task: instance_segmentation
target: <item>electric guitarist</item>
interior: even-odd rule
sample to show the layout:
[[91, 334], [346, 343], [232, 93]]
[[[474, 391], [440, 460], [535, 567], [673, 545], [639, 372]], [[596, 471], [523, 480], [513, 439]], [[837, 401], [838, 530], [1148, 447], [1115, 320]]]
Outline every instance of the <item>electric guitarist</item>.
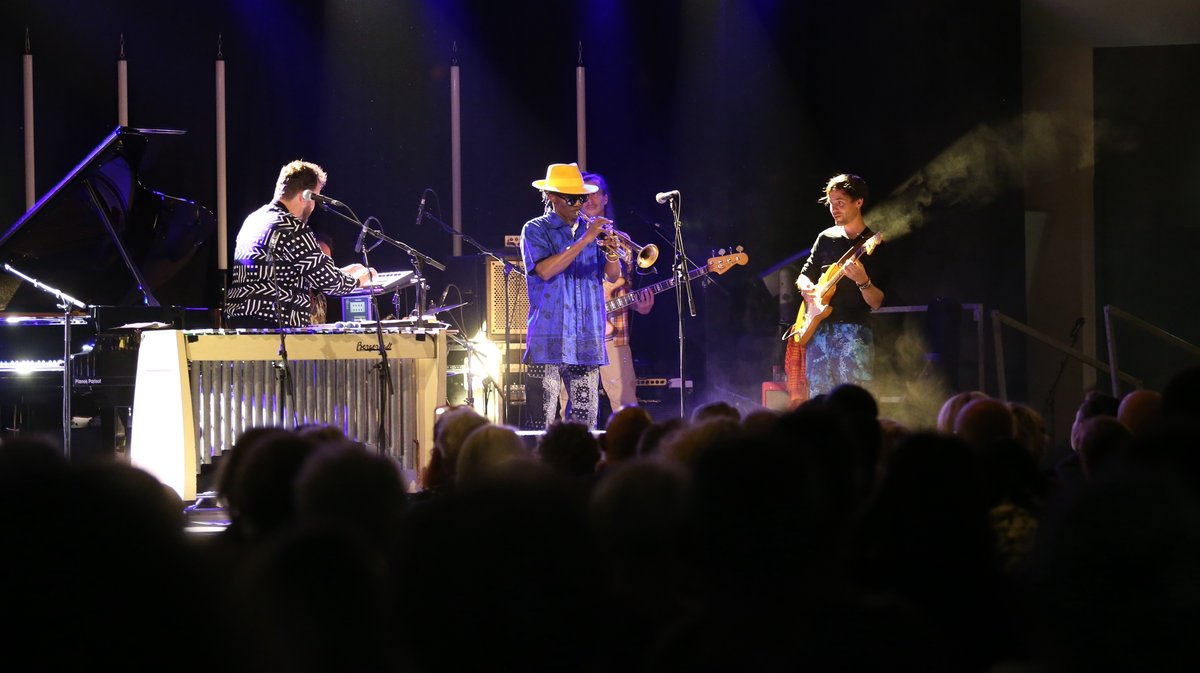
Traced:
[[[884, 292], [874, 281], [864, 263], [867, 255], [881, 239], [866, 226], [861, 212], [870, 192], [863, 178], [851, 174], [839, 174], [828, 181], [819, 202], [827, 206], [834, 225], [819, 234], [797, 280], [797, 284], [806, 305], [825, 304], [829, 310], [803, 338], [788, 338], [786, 365], [790, 402], [794, 406], [811, 397], [827, 393], [839, 384], [848, 383], [865, 386], [872, 378], [874, 348], [872, 331], [865, 323], [867, 314], [883, 305]], [[833, 287], [824, 287], [823, 281], [839, 275]]]

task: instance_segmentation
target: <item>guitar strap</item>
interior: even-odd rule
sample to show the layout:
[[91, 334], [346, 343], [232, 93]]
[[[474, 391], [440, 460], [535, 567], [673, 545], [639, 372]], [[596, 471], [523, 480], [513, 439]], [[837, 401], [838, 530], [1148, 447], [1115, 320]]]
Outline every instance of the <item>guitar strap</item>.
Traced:
[[798, 343], [793, 339], [788, 339], [785, 354], [785, 370], [790, 409], [795, 407], [799, 403], [809, 399], [809, 395], [806, 368], [806, 347]]

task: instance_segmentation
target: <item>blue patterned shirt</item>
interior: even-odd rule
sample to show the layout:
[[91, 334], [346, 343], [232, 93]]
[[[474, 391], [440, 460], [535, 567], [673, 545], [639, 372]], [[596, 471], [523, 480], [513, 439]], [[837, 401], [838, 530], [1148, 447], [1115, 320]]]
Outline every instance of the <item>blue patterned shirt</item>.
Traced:
[[529, 301], [527, 345], [523, 361], [528, 364], [607, 365], [605, 342], [605, 316], [603, 286], [605, 258], [599, 245], [588, 244], [565, 271], [548, 280], [543, 280], [533, 271], [538, 262], [562, 251], [584, 235], [586, 229], [580, 225], [573, 235], [569, 224], [552, 211], [526, 223], [522, 229], [521, 243]]

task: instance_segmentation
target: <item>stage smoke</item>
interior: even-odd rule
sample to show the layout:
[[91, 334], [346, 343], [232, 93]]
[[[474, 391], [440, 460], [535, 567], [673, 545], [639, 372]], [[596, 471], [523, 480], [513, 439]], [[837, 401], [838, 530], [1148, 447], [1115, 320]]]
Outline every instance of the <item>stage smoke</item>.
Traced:
[[1035, 175], [1052, 166], [1077, 170], [1094, 165], [1094, 145], [1100, 141], [1101, 126], [1094, 131], [1091, 119], [1044, 113], [1028, 113], [1017, 119], [998, 124], [981, 124], [956, 141], [924, 167], [901, 184], [889, 196], [865, 215], [868, 225], [893, 240], [924, 224], [925, 211], [933, 207], [976, 207], [989, 203], [1005, 192], [1021, 185], [1027, 173]]

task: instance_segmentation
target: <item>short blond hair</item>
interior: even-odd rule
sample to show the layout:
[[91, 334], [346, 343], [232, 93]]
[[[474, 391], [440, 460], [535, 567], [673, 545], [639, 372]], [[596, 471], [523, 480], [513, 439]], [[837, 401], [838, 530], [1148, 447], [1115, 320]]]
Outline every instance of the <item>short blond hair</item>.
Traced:
[[276, 184], [275, 199], [286, 199], [291, 198], [306, 190], [317, 190], [318, 187], [323, 188], [327, 181], [327, 175], [323, 169], [314, 163], [299, 160], [295, 160], [282, 167]]

